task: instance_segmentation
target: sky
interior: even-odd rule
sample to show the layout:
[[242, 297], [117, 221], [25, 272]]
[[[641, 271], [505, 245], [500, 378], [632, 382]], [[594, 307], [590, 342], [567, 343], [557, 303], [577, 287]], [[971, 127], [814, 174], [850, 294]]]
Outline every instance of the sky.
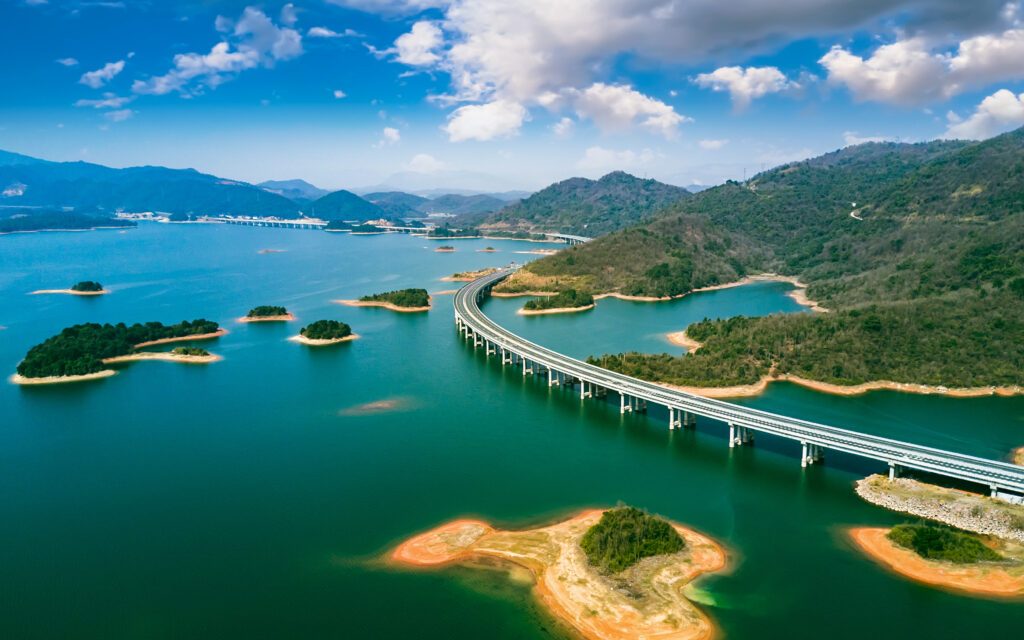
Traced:
[[1003, 0], [458, 0], [299, 0], [276, 2], [193, 0], [0, 0], [0, 149], [61, 161], [83, 160], [118, 167], [148, 165], [189, 168], [248, 182], [300, 178], [326, 189], [390, 186], [413, 189], [533, 190], [574, 175], [595, 178], [615, 169], [680, 185], [710, 185], [861, 142], [881, 140], [912, 142], [941, 138], [983, 139], [1024, 125], [1024, 6]]

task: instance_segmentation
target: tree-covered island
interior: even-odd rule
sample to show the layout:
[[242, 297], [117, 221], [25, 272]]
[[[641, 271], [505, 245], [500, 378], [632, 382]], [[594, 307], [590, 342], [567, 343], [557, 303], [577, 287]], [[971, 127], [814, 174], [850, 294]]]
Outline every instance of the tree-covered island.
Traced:
[[554, 295], [536, 298], [526, 302], [521, 313], [526, 314], [537, 314], [587, 310], [594, 307], [594, 298], [592, 294], [586, 291], [578, 291], [574, 289], [566, 289]]
[[280, 322], [293, 320], [294, 316], [283, 306], [265, 305], [261, 305], [251, 309], [244, 317], [239, 319], [240, 322]]
[[421, 288], [410, 288], [373, 294], [364, 296], [355, 301], [341, 301], [350, 306], [378, 306], [397, 311], [412, 312], [430, 310], [431, 299], [427, 291]]
[[685, 541], [667, 521], [632, 507], [621, 507], [604, 512], [599, 522], [591, 527], [582, 537], [580, 544], [590, 564], [607, 573], [619, 573], [647, 557], [676, 553], [686, 549]]
[[105, 369], [104, 360], [135, 354], [139, 346], [159, 342], [210, 337], [221, 334], [217, 322], [200, 319], [191, 321], [183, 321], [173, 325], [165, 325], [159, 322], [128, 325], [123, 323], [113, 324], [85, 323], [66, 328], [58, 334], [31, 348], [17, 367], [17, 374], [27, 379], [40, 378], [82, 376], [99, 373]]
[[322, 319], [311, 323], [302, 328], [297, 336], [293, 337], [292, 340], [311, 346], [321, 346], [354, 340], [360, 336], [352, 332], [351, 328], [347, 323], [329, 319]]
[[75, 284], [71, 288], [72, 291], [86, 293], [84, 292], [95, 293], [104, 291], [103, 287], [99, 282], [88, 280], [84, 281], [81, 281]]

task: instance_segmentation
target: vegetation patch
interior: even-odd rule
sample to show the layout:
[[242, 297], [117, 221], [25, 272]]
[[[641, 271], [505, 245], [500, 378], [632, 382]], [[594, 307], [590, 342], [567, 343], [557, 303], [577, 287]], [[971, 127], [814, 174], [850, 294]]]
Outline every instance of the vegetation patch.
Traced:
[[211, 355], [210, 352], [204, 349], [195, 347], [177, 347], [171, 350], [172, 354], [180, 356], [201, 357], [207, 357]]
[[86, 280], [88, 281], [81, 281], [72, 286], [70, 290], [77, 292], [99, 292], [103, 291], [103, 287], [99, 282]]
[[425, 289], [417, 288], [411, 288], [385, 292], [364, 296], [359, 299], [360, 302], [373, 302], [388, 303], [398, 307], [409, 308], [415, 308], [426, 307], [430, 305], [430, 298], [428, 293]]
[[352, 335], [351, 327], [346, 323], [334, 320], [325, 320], [316, 321], [304, 327], [300, 331], [300, 335], [311, 340], [338, 340]]
[[1000, 561], [1004, 558], [988, 547], [976, 536], [934, 523], [924, 522], [916, 524], [903, 524], [893, 527], [886, 536], [896, 545], [912, 550], [924, 559], [947, 561], [959, 564], [967, 564], [988, 561]]
[[286, 308], [282, 306], [260, 305], [252, 309], [247, 313], [246, 317], [251, 318], [258, 318], [284, 316], [288, 314], [288, 312]]
[[17, 368], [17, 373], [27, 378], [86, 375], [104, 370], [103, 359], [127, 355], [137, 352], [135, 346], [145, 342], [213, 333], [220, 329], [216, 322], [200, 319], [166, 326], [157, 321], [128, 326], [121, 322], [115, 325], [91, 323], [75, 325], [31, 348]]
[[618, 573], [647, 557], [676, 553], [683, 550], [686, 545], [679, 533], [666, 521], [631, 507], [621, 507], [604, 512], [600, 520], [585, 533], [580, 541], [580, 545], [591, 564], [609, 573]]
[[574, 289], [566, 289], [553, 296], [547, 296], [530, 300], [525, 303], [524, 310], [535, 311], [553, 309], [586, 307], [594, 305], [594, 298], [591, 293], [584, 291], [578, 291]]

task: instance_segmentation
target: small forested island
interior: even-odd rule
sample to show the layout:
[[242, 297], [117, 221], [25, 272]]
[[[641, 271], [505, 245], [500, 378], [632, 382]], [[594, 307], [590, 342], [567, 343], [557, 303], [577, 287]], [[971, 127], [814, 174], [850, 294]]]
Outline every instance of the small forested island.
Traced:
[[311, 346], [323, 346], [345, 342], [357, 339], [359, 336], [353, 332], [348, 324], [335, 320], [325, 319], [316, 321], [302, 328], [298, 336], [294, 336], [291, 340]]
[[387, 233], [387, 230], [379, 226], [368, 224], [359, 224], [351, 227], [351, 233], [355, 235], [364, 234], [362, 235], [371, 234]]
[[356, 300], [340, 300], [339, 303], [351, 306], [380, 307], [399, 312], [419, 312], [428, 311], [431, 307], [431, 299], [426, 289], [416, 288], [409, 288], [364, 296]]
[[243, 323], [262, 322], [282, 322], [294, 320], [294, 316], [283, 306], [260, 305], [251, 309], [244, 318], [239, 318], [238, 321]]
[[480, 251], [478, 252], [493, 253], [497, 251], [497, 250], [491, 246], [488, 246], [484, 248], [477, 251]]
[[684, 587], [702, 574], [719, 571], [726, 567], [726, 553], [715, 541], [691, 530], [627, 506], [606, 511], [591, 510], [554, 525], [521, 531], [502, 531], [478, 520], [457, 520], [407, 540], [391, 553], [392, 562], [424, 567], [473, 562], [474, 558], [487, 557], [523, 567], [533, 575], [537, 598], [554, 616], [582, 637], [595, 640], [617, 640], [640, 637], [686, 640], [711, 638], [716, 633], [712, 622], [684, 596]]
[[102, 212], [86, 212], [43, 209], [33, 207], [15, 208], [0, 209], [0, 234], [33, 232], [40, 231], [81, 231], [105, 228], [132, 228], [137, 226], [136, 222], [129, 220], [122, 220]]
[[518, 313], [522, 315], [531, 315], [563, 313], [582, 311], [594, 308], [595, 303], [593, 295], [586, 291], [578, 291], [574, 289], [566, 289], [554, 295], [541, 297], [527, 301]]
[[436, 252], [448, 253], [455, 252], [455, 247], [448, 245], [443, 245], [436, 248], [435, 251]]
[[324, 228], [325, 231], [336, 232], [344, 232], [351, 231], [353, 227], [351, 223], [340, 220], [330, 220]]
[[110, 293], [99, 282], [87, 280], [78, 282], [67, 289], [51, 289], [37, 290], [32, 292], [33, 295], [46, 294], [63, 294], [83, 296], [91, 296], [102, 295]]
[[476, 238], [481, 236], [479, 230], [473, 227], [459, 228], [452, 228], [445, 225], [433, 228], [427, 234], [427, 238]]
[[12, 381], [23, 384], [35, 384], [53, 382], [65, 382], [114, 375], [105, 365], [133, 360], [153, 359], [193, 361], [199, 357], [205, 362], [211, 362], [218, 358], [204, 351], [200, 353], [191, 351], [159, 353], [137, 351], [142, 347], [171, 342], [219, 337], [225, 333], [215, 322], [200, 319], [167, 325], [157, 322], [130, 325], [86, 323], [66, 328], [58, 334], [31, 348], [18, 366]]

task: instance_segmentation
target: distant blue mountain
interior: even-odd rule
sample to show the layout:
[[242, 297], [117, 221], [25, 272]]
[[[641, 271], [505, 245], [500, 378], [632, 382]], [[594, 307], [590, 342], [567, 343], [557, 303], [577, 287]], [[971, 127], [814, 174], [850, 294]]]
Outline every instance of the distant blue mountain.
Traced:
[[297, 202], [310, 202], [328, 194], [328, 191], [317, 187], [301, 179], [292, 179], [290, 180], [272, 180], [259, 183], [256, 186], [260, 187], [272, 193], [278, 194]]
[[294, 217], [299, 216], [299, 206], [288, 198], [247, 183], [220, 178], [190, 169], [172, 169], [154, 166], [147, 166], [118, 169], [85, 162], [52, 162], [0, 150], [0, 206], [29, 206], [112, 212], [118, 210], [133, 212], [151, 211], [187, 215], [208, 215], [225, 214]]

